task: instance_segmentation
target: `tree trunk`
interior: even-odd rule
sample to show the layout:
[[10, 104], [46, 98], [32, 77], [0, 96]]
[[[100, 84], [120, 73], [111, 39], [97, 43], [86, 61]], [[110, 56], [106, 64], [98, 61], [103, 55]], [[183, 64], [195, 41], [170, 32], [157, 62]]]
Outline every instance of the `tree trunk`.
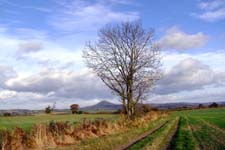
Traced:
[[135, 118], [135, 112], [133, 107], [131, 107], [128, 111], [127, 115], [127, 119], [132, 120]]
[[130, 98], [126, 101], [128, 101], [127, 108], [127, 119], [132, 120], [135, 118], [135, 105], [133, 105], [132, 97], [128, 97]]

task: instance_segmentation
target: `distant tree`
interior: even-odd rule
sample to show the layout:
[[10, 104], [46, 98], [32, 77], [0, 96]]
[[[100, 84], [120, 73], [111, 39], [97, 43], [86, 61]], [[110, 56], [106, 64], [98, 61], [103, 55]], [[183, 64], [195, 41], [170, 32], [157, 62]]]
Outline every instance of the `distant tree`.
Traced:
[[136, 112], [138, 116], [143, 116], [150, 112], [151, 111], [157, 111], [159, 110], [155, 107], [153, 107], [147, 104], [143, 104], [139, 103], [141, 104], [136, 105]]
[[185, 106], [182, 106], [182, 109], [187, 109], [189, 107]]
[[203, 104], [199, 104], [198, 107], [199, 108], [204, 108]]
[[83, 114], [84, 112], [80, 110], [80, 111], [77, 112], [77, 114]]
[[53, 109], [49, 106], [51, 105], [47, 106], [45, 109], [45, 113], [47, 114], [50, 114], [52, 111]]
[[215, 108], [219, 106], [216, 102], [214, 102], [208, 106], [211, 108]]
[[7, 117], [12, 115], [10, 114], [12, 113], [6, 112], [2, 114], [4, 115], [3, 116]]
[[118, 95], [126, 113], [128, 119], [134, 119], [136, 110], [135, 109], [137, 104], [143, 100], [147, 98], [156, 80], [160, 79], [161, 75], [161, 71], [160, 69], [161, 63], [161, 59], [158, 46], [153, 42], [154, 33], [152, 29], [148, 30], [143, 29], [140, 22], [127, 22], [122, 24], [112, 25], [108, 25], [99, 30], [99, 39], [95, 44], [88, 43], [84, 51], [83, 56], [86, 62], [87, 66], [93, 70], [100, 78], [105, 84], [108, 87], [117, 95]]
[[79, 105], [77, 104], [72, 104], [70, 107], [72, 114], [74, 114], [78, 112]]

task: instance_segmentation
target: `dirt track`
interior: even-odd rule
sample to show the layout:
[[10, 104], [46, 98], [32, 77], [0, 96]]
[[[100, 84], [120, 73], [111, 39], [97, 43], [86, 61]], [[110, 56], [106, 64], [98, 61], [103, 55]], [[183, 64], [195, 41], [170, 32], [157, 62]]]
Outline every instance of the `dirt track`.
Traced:
[[158, 130], [159, 129], [166, 125], [169, 121], [164, 121], [166, 122], [162, 123], [156, 127], [152, 129], [147, 132], [146, 132], [139, 136], [133, 139], [128, 143], [124, 145], [122, 145], [122, 146], [117, 149], [119, 150], [128, 150], [129, 148], [130, 147], [137, 143], [143, 139], [151, 134], [152, 134]]

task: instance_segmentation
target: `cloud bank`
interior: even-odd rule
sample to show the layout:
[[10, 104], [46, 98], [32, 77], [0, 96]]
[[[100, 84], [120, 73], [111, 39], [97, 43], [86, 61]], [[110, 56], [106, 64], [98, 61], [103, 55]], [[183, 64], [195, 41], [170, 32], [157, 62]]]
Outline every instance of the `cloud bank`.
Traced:
[[192, 49], [204, 46], [208, 40], [208, 36], [200, 32], [199, 32], [195, 34], [188, 34], [180, 30], [180, 29], [176, 27], [173, 27], [167, 30], [165, 35], [159, 40], [159, 45], [164, 49], [182, 50], [185, 50]]
[[197, 14], [195, 14], [197, 17], [203, 20], [213, 22], [220, 20], [224, 20], [225, 18], [225, 1], [223, 0], [215, 0], [211, 1], [206, 1], [204, 2], [202, 1], [199, 3], [198, 4], [199, 9], [200, 7], [201, 13]]

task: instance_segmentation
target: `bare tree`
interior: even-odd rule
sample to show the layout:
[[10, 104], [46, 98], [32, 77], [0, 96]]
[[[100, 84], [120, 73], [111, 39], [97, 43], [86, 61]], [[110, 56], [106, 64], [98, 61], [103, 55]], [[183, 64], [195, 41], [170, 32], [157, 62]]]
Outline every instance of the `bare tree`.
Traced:
[[91, 68], [112, 91], [119, 96], [122, 103], [124, 107], [128, 119], [133, 119], [135, 115], [135, 108], [136, 104], [143, 100], [145, 100], [147, 97], [156, 80], [160, 78], [161, 74], [160, 65], [161, 67], [160, 55], [158, 47], [153, 42], [153, 30], [147, 30], [143, 29], [140, 22], [128, 22], [114, 25], [107, 25], [99, 30], [99, 39], [93, 44], [89, 42], [86, 47], [83, 53], [84, 58], [88, 67]]

